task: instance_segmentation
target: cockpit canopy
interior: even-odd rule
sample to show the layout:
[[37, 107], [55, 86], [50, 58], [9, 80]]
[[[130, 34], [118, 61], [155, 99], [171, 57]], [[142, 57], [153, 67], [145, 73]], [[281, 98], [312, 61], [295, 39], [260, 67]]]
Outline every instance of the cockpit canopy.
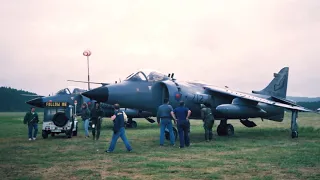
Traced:
[[57, 95], [61, 95], [76, 94], [80, 94], [86, 91], [86, 90], [76, 87], [74, 87], [70, 86], [70, 87], [59, 90], [56, 94]]
[[168, 80], [169, 78], [169, 77], [162, 73], [154, 70], [140, 70], [139, 72], [133, 73], [126, 78], [127, 81], [148, 81], [152, 82], [157, 81], [161, 81]]

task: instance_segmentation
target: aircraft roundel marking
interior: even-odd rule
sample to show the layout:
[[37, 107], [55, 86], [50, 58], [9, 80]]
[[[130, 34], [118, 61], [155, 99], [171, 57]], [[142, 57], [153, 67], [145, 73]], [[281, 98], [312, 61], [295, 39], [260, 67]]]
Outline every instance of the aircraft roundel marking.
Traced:
[[181, 98], [182, 96], [182, 94], [178, 92], [177, 93], [176, 91], [175, 98], [178, 102]]

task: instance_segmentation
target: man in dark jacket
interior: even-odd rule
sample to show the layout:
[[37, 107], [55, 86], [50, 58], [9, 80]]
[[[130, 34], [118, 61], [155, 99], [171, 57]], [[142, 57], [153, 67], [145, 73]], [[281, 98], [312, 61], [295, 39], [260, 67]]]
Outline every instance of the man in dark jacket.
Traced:
[[[36, 138], [38, 130], [38, 121], [39, 123], [38, 115], [35, 111], [35, 109], [33, 106], [30, 111], [26, 113], [26, 115], [24, 117], [24, 124], [27, 124], [28, 126], [28, 133], [29, 141], [34, 140], [36, 140]], [[32, 137], [32, 132], [34, 128], [34, 132]]]
[[107, 151], [105, 152], [113, 152], [115, 148], [118, 138], [121, 137], [121, 138], [125, 145], [128, 151], [130, 152], [132, 151], [132, 147], [130, 145], [128, 141], [125, 133], [124, 122], [124, 112], [120, 110], [120, 106], [119, 104], [115, 104], [114, 106], [115, 110], [115, 114], [111, 117], [111, 120], [113, 120], [114, 127], [113, 128], [113, 134], [111, 142], [109, 147]]
[[[101, 123], [103, 115], [103, 112], [100, 107], [100, 103], [99, 105], [98, 101], [95, 105], [95, 106], [91, 111], [92, 130], [93, 140], [98, 140], [100, 135]], [[97, 130], [97, 136], [95, 136], [96, 132]]]
[[80, 114], [82, 119], [84, 123], [85, 137], [88, 138], [89, 136], [89, 129], [88, 131], [89, 126], [90, 112], [89, 107], [88, 109], [88, 104], [84, 102], [82, 105], [81, 111]]

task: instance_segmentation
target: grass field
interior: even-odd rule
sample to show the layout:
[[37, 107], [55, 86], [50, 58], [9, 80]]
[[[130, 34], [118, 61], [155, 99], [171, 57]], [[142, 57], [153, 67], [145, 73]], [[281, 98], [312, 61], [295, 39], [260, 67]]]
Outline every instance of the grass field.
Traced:
[[[159, 127], [155, 124], [150, 124], [145, 119], [138, 120], [138, 129], [127, 129], [127, 136], [134, 150], [130, 153], [126, 152], [125, 148], [121, 140], [119, 140], [114, 153], [104, 153], [111, 139], [111, 123], [109, 119], [104, 119], [100, 141], [95, 144], [92, 139], [85, 139], [81, 121], [78, 136], [69, 139], [62, 135], [45, 139], [41, 138], [41, 122], [39, 126], [38, 140], [34, 141], [28, 141], [27, 134], [27, 127], [22, 123], [23, 113], [0, 113], [0, 173], [1, 179], [262, 179], [266, 180], [277, 179], [320, 179], [320, 115], [306, 114], [299, 114], [299, 139], [290, 139], [290, 116], [286, 115], [284, 122], [280, 123], [268, 121], [255, 120], [257, 127], [253, 128], [247, 128], [237, 121], [228, 121], [235, 126], [235, 135], [231, 137], [221, 137], [215, 136], [214, 142], [204, 142], [202, 123], [196, 120], [191, 121], [191, 147], [183, 149], [178, 149], [178, 141], [175, 147], [169, 147], [159, 148]], [[214, 132], [219, 122], [215, 121]]]

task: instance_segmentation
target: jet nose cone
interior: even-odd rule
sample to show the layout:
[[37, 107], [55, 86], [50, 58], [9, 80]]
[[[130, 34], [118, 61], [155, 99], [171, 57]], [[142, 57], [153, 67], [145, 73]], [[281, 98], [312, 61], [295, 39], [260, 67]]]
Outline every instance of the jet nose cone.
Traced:
[[33, 106], [38, 107], [43, 107], [44, 103], [43, 104], [43, 100], [40, 96], [39, 98], [37, 98], [27, 101], [26, 103]]
[[108, 101], [109, 91], [107, 87], [98, 87], [100, 88], [96, 88], [86, 92], [82, 93], [82, 95], [91, 99], [96, 100], [100, 102], [104, 102]]

